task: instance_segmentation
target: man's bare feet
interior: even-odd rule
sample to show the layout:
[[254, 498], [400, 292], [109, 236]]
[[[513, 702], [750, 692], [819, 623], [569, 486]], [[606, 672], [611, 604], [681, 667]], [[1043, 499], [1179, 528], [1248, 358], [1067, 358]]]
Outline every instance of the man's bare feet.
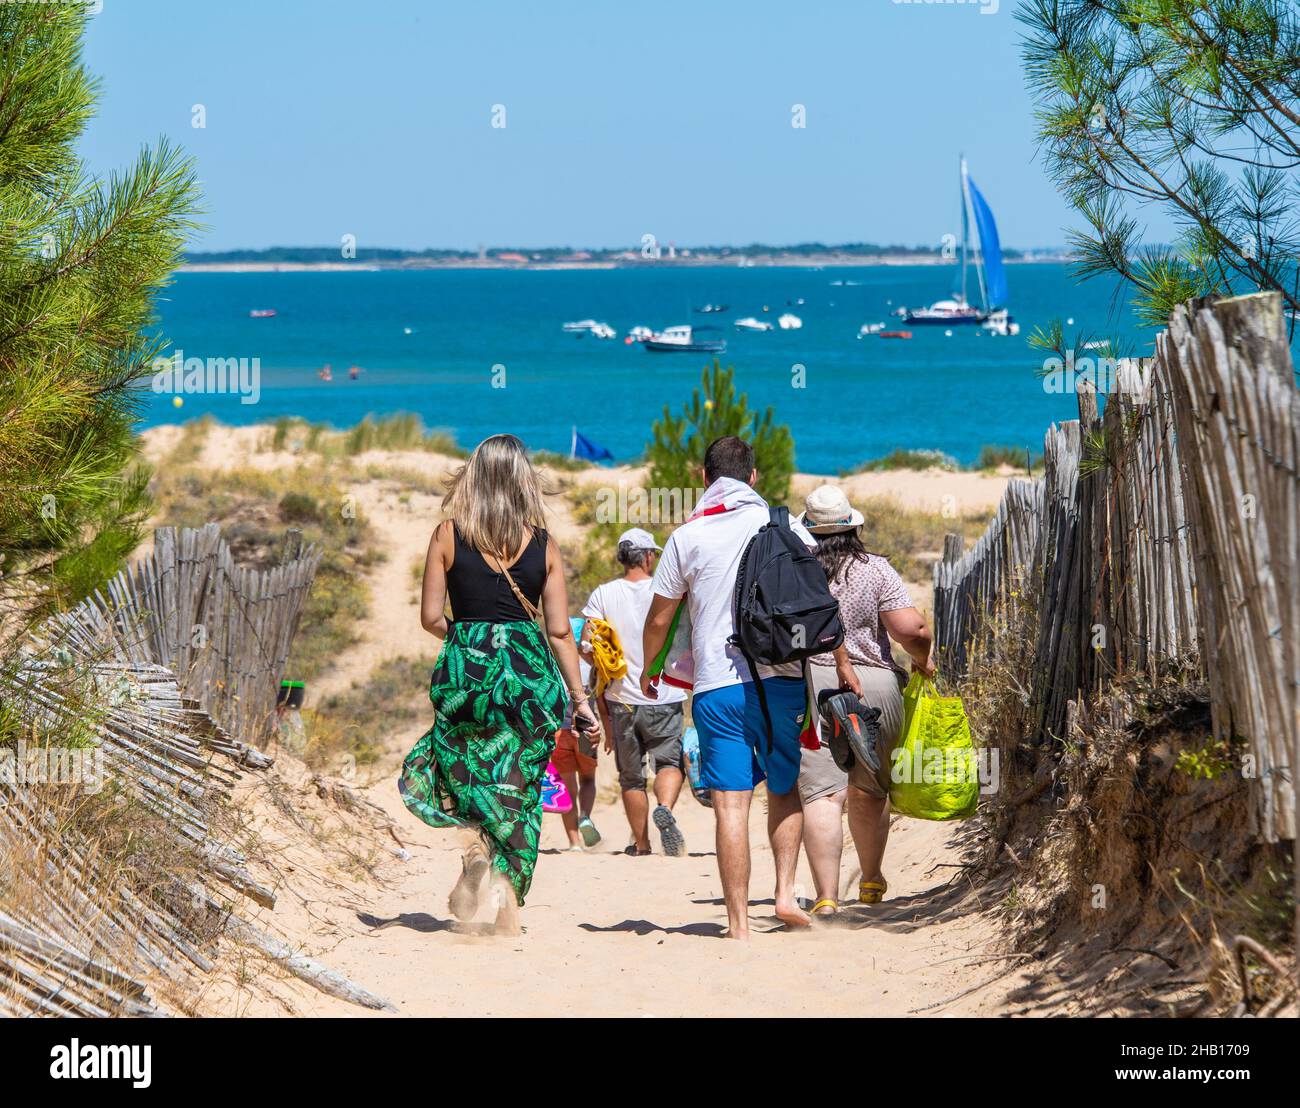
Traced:
[[486, 852], [481, 843], [473, 842], [464, 852], [462, 859], [462, 874], [449, 896], [448, 907], [453, 916], [462, 921], [470, 920], [477, 913], [479, 902], [479, 889], [489, 864]]
[[807, 927], [811, 925], [811, 917], [798, 906], [797, 902], [777, 900], [775, 910], [775, 916], [789, 927]]
[[750, 942], [750, 933], [747, 927], [742, 931], [732, 928], [728, 928], [722, 932], [721, 937], [725, 939], [736, 940], [746, 943]]

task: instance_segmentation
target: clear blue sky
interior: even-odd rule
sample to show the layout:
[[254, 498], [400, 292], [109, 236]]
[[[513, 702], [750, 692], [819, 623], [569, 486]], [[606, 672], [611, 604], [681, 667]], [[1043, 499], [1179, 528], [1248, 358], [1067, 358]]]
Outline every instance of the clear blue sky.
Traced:
[[[82, 146], [91, 167], [100, 172], [128, 163], [142, 144], [167, 134], [197, 157], [211, 230], [193, 245], [200, 249], [335, 244], [349, 232], [365, 247], [608, 245], [636, 244], [645, 233], [680, 244], [816, 241], [935, 243], [957, 228], [956, 169], [959, 150], [998, 216], [1004, 245], [1059, 245], [1071, 217], [1034, 157], [1032, 110], [1023, 83], [1011, 0], [991, 15], [972, 5], [895, 4], [890, 0], [835, 2], [568, 0], [221, 0], [106, 0], [88, 35], [86, 59], [103, 84], [101, 109]], [[790, 127], [794, 104], [806, 106], [807, 128]], [[206, 129], [191, 127], [192, 105], [206, 108]], [[495, 103], [506, 106], [506, 128], [490, 126]]]

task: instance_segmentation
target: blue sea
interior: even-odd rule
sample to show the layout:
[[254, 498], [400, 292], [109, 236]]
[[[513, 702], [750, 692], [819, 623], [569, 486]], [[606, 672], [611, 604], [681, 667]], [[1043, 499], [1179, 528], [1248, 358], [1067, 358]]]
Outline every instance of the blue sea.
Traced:
[[[633, 325], [718, 324], [728, 344], [722, 364], [735, 366], [738, 388], [758, 412], [769, 406], [793, 431], [800, 470], [832, 474], [897, 448], [936, 449], [969, 464], [985, 443], [1040, 450], [1049, 423], [1077, 415], [1073, 394], [1049, 394], [1038, 374], [1045, 357], [1026, 342], [1034, 326], [1072, 319], [1066, 335], [1120, 340], [1125, 353], [1150, 354], [1154, 334], [1139, 327], [1109, 281], [1076, 282], [1064, 264], [1009, 265], [1010, 308], [1022, 327], [1019, 337], [995, 337], [974, 328], [914, 328], [911, 341], [856, 337], [864, 322], [901, 326], [889, 313], [898, 306], [920, 307], [951, 294], [958, 270], [936, 266], [643, 268], [607, 270], [452, 270], [297, 273], [181, 273], [160, 304], [160, 330], [186, 358], [258, 358], [261, 372], [258, 403], [242, 404], [238, 395], [187, 395], [178, 410], [169, 395], [148, 394], [143, 414], [146, 427], [210, 414], [224, 423], [244, 424], [293, 415], [345, 429], [369, 414], [413, 412], [470, 447], [492, 432], [513, 431], [533, 449], [568, 452], [573, 426], [624, 462], [639, 457], [665, 405], [677, 412], [690, 398], [710, 355], [652, 353], [622, 340]], [[738, 333], [733, 320], [750, 315], [773, 321], [786, 310], [803, 318], [801, 330]], [[588, 318], [609, 322], [620, 334], [614, 341], [564, 333], [563, 322]], [[708, 303], [729, 305], [726, 313], [698, 314], [692, 309]], [[275, 318], [249, 318], [251, 309], [275, 309]], [[326, 362], [334, 369], [329, 384], [316, 375]], [[365, 371], [354, 381], [347, 376], [352, 364]]]

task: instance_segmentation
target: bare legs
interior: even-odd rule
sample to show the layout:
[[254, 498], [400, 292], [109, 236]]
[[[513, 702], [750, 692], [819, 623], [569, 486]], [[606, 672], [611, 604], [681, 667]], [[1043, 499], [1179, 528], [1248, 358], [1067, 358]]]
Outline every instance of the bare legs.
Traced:
[[648, 800], [644, 787], [636, 789], [622, 789], [622, 800], [630, 828], [634, 837], [635, 846], [638, 851], [650, 851], [647, 822], [648, 818]]
[[[622, 789], [622, 798], [626, 816], [638, 851], [650, 851], [650, 842], [648, 834], [648, 798], [644, 787], [636, 789]], [[653, 789], [657, 803], [671, 809], [675, 806], [683, 785], [684, 779], [682, 770], [672, 767], [666, 767], [656, 770], [653, 781]]]
[[775, 915], [789, 926], [809, 926], [810, 918], [798, 905], [795, 895], [795, 877], [804, 821], [803, 810], [797, 789], [792, 788], [788, 793], [779, 795], [768, 792], [768, 831], [773, 851], [776, 872]]
[[[728, 937], [741, 940], [749, 939], [748, 896], [751, 867], [748, 827], [752, 790], [726, 791], [714, 789], [712, 793], [716, 823], [716, 841], [719, 869], [728, 919]], [[768, 794], [768, 831], [773, 850], [776, 872], [776, 916], [790, 926], [807, 926], [811, 920], [797, 905], [794, 892], [795, 872], [802, 833], [803, 815], [797, 791], [782, 795]]]
[[887, 798], [875, 798], [853, 785], [848, 788], [847, 806], [849, 823], [858, 855], [864, 881], [882, 881], [881, 868], [889, 831], [889, 804]]
[[570, 846], [582, 846], [583, 842], [578, 827], [579, 819], [589, 817], [594, 806], [596, 794], [596, 780], [594, 775], [588, 776], [574, 772], [562, 774], [562, 779], [573, 801], [573, 806], [568, 812], [560, 813]]
[[812, 874], [817, 899], [838, 902], [839, 879], [843, 842], [843, 812], [847, 790], [842, 790], [818, 798], [804, 805], [804, 847]]
[[671, 810], [675, 805], [683, 786], [684, 778], [682, 770], [674, 767], [665, 767], [656, 771], [653, 783], [653, 789], [658, 803], [667, 807]]
[[727, 791], [713, 789], [712, 794], [713, 806], [716, 819], [716, 846], [719, 870], [728, 920], [728, 937], [744, 941], [749, 940], [748, 894], [751, 866], [748, 832], [748, 822], [753, 790]]

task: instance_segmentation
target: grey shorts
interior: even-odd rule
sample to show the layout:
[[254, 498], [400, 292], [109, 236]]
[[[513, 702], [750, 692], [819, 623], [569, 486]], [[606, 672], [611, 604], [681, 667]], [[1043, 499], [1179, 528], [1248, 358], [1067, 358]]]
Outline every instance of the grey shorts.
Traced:
[[[825, 739], [821, 738], [822, 746], [817, 752], [804, 751], [801, 763], [799, 785], [801, 800], [805, 803], [851, 784], [877, 799], [888, 797], [892, 764], [891, 755], [900, 738], [903, 719], [902, 689], [906, 680], [894, 670], [855, 664], [855, 671], [862, 686], [862, 698], [866, 704], [880, 709], [880, 772], [873, 774], [857, 763], [846, 776], [834, 763]], [[839, 687], [834, 666], [811, 665], [807, 666], [814, 706], [822, 689]], [[819, 733], [822, 721], [818, 718]], [[805, 772], [809, 780], [805, 786]]]
[[682, 738], [684, 727], [684, 702], [662, 705], [641, 705], [631, 706], [612, 701], [607, 702], [612, 728], [614, 749], [620, 787], [625, 790], [645, 789], [646, 785], [645, 760], [650, 758], [654, 773], [666, 768], [683, 769]]

